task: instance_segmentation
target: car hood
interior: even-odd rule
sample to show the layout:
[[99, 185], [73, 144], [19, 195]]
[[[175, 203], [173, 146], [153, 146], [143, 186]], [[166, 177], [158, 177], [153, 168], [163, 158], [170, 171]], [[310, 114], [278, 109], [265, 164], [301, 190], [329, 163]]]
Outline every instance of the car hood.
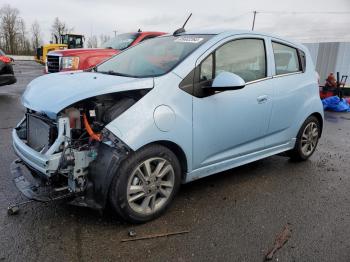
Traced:
[[22, 97], [22, 103], [25, 107], [38, 112], [46, 114], [50, 118], [55, 119], [58, 112], [75, 103], [85, 99], [100, 95], [125, 91], [143, 89], [148, 89], [153, 88], [154, 83], [153, 78], [137, 78], [123, 77], [91, 72], [65, 72], [45, 75], [37, 78], [29, 83]]
[[100, 55], [107, 54], [111, 55], [119, 53], [120, 51], [115, 49], [95, 48], [88, 48], [82, 49], [84, 48], [81, 48], [77, 49], [71, 49], [57, 50], [49, 52], [49, 55], [55, 55], [70, 56], [89, 55], [91, 54], [96, 55]]

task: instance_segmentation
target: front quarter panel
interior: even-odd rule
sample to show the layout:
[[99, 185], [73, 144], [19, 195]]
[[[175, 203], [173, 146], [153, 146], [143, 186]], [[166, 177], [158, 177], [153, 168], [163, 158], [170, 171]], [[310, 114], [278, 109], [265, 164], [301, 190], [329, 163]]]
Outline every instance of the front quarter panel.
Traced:
[[[129, 109], [116, 119], [110, 123], [105, 127], [116, 135], [133, 150], [135, 151], [148, 144], [159, 141], [169, 141], [178, 145], [184, 152], [187, 159], [188, 171], [192, 170], [192, 96], [179, 89], [178, 86], [182, 79], [173, 73], [170, 73], [166, 75], [155, 79], [154, 88]], [[168, 123], [165, 128], [159, 127], [159, 122], [164, 123]]]

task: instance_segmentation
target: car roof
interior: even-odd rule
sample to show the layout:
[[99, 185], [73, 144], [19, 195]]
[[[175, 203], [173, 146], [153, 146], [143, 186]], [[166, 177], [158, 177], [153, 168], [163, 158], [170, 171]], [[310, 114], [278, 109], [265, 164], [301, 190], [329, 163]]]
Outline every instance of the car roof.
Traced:
[[160, 34], [158, 35], [168, 34], [166, 32], [154, 31], [140, 31], [142, 32], [138, 32], [136, 33], [145, 34]]
[[279, 36], [263, 32], [258, 31], [246, 30], [231, 29], [223, 28], [210, 28], [206, 29], [194, 30], [189, 30], [181, 34], [189, 35], [192, 34], [202, 34], [221, 35], [230, 35], [245, 34], [249, 34], [265, 36], [284, 39]]
[[207, 28], [203, 29], [199, 29], [195, 30], [196, 29], [188, 30], [182, 34], [207, 34], [218, 35], [218, 34], [230, 32], [234, 34], [245, 32], [244, 30], [234, 30], [226, 28]]
[[189, 30], [178, 35], [197, 35], [195, 34], [201, 35], [199, 34], [208, 35], [215, 35], [219, 37], [222, 36], [223, 38], [226, 37], [235, 35], [244, 34], [262, 36], [269, 37], [283, 41], [288, 43], [294, 46], [304, 49], [305, 47], [301, 44], [290, 39], [272, 34], [263, 32], [247, 30], [242, 30], [223, 28], [209, 28], [205, 29]]

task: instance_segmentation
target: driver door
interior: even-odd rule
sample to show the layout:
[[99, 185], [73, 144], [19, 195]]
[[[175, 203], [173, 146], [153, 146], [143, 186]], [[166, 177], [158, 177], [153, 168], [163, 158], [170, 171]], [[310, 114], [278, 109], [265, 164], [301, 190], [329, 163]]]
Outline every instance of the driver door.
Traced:
[[[268, 128], [272, 104], [271, 98], [273, 89], [267, 76], [267, 66], [265, 44], [264, 39], [248, 38], [230, 41], [219, 47], [203, 60], [196, 64], [193, 105], [193, 166], [196, 169], [221, 162], [264, 149], [264, 136]], [[215, 92], [209, 89], [213, 80], [219, 73], [226, 71], [234, 73], [245, 79], [246, 86], [238, 90]]]

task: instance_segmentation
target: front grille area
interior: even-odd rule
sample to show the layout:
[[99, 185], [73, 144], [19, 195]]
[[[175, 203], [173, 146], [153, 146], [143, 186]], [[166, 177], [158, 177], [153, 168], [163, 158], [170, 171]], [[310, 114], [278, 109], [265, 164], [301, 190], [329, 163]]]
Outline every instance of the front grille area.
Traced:
[[54, 56], [48, 55], [47, 58], [47, 64], [48, 72], [51, 73], [59, 72], [60, 70], [60, 57], [58, 56]]
[[32, 114], [27, 114], [27, 124], [26, 122], [27, 130], [27, 144], [32, 148], [37, 151], [46, 151], [52, 144], [56, 140], [57, 136], [57, 127], [50, 120], [43, 117]]

